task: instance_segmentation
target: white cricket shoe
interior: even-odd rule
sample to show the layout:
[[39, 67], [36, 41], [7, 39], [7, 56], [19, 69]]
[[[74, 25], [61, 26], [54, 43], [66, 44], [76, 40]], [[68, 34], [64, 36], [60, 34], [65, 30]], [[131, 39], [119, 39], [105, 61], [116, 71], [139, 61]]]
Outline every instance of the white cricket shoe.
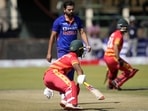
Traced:
[[64, 108], [65, 107], [67, 103], [66, 99], [65, 94], [60, 94], [61, 98], [60, 106]]
[[43, 93], [49, 100], [52, 96], [53, 98], [54, 93], [52, 92], [54, 91], [48, 88], [45, 88]]
[[61, 100], [60, 105], [61, 107], [65, 108], [65, 107], [67, 103], [67, 101], [65, 100]]
[[64, 109], [67, 110], [82, 110], [83, 108], [79, 106], [74, 106], [73, 104], [67, 103]]

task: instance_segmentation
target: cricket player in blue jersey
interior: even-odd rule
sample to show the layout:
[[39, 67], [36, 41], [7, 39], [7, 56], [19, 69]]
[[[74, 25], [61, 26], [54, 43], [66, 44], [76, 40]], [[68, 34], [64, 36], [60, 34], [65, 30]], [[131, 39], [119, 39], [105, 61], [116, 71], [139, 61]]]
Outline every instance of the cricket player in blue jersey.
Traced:
[[[47, 53], [47, 57], [46, 57], [49, 62], [51, 62], [52, 58], [52, 48], [55, 41], [56, 41], [57, 49], [57, 57], [59, 58], [64, 55], [68, 53], [69, 51], [70, 44], [72, 41], [77, 39], [78, 33], [78, 31], [81, 37], [81, 38], [85, 44], [85, 45], [87, 49], [89, 53], [91, 49], [91, 48], [89, 44], [87, 36], [84, 30], [83, 25], [81, 20], [78, 16], [74, 15], [74, 13], [75, 3], [73, 1], [69, 0], [65, 2], [64, 2], [63, 6], [64, 12], [64, 14], [59, 17], [54, 21], [51, 34], [49, 41], [48, 51]], [[70, 80], [73, 80], [74, 78], [74, 70], [71, 70], [68, 75], [67, 75]], [[47, 96], [49, 95], [44, 94]], [[46, 92], [45, 90], [44, 92]], [[62, 104], [62, 101], [61, 102]]]

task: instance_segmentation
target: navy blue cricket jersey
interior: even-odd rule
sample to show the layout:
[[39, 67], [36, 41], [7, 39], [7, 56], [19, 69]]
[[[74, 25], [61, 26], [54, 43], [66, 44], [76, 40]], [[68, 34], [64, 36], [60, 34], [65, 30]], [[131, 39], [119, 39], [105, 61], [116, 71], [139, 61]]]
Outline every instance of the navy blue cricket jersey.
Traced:
[[57, 49], [59, 54], [60, 52], [60, 51], [64, 51], [64, 54], [63, 52], [60, 53], [63, 53], [62, 55], [60, 54], [60, 56], [61, 56], [69, 52], [70, 43], [74, 40], [78, 39], [77, 38], [77, 34], [79, 29], [83, 28], [82, 22], [80, 18], [78, 16], [74, 16], [74, 21], [71, 23], [70, 23], [67, 21], [66, 20], [64, 15], [63, 15], [59, 17], [54, 21], [52, 29], [52, 31], [55, 31], [59, 34], [57, 40]]

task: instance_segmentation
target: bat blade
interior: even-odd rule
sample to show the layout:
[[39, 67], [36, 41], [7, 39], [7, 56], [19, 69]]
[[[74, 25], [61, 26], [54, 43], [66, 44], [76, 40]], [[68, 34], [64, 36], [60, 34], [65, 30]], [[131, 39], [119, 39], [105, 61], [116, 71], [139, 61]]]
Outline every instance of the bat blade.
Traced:
[[94, 89], [91, 90], [91, 94], [92, 92], [96, 97], [98, 100], [104, 100], [105, 98], [103, 94], [98, 90], [94, 88]]
[[104, 100], [105, 98], [103, 94], [97, 89], [95, 88], [91, 85], [86, 82], [84, 82], [84, 84], [89, 91], [99, 100]]

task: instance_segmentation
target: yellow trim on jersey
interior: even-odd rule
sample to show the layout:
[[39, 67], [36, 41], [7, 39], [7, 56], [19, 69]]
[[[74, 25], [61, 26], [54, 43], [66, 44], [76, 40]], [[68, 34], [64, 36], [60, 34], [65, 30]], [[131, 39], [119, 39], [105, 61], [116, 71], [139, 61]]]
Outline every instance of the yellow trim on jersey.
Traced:
[[68, 67], [68, 65], [66, 65], [58, 61], [58, 62], [55, 63], [50, 66], [50, 68], [62, 69], [61, 68], [61, 66]]
[[73, 63], [72, 61], [72, 65], [80, 63], [78, 61], [74, 61]]
[[115, 54], [113, 53], [105, 53], [106, 56], [115, 56]]
[[57, 76], [64, 81], [64, 83], [68, 85], [70, 87], [71, 87], [71, 83], [69, 79], [61, 73], [59, 72], [57, 71], [59, 70], [54, 69], [53, 71], [56, 76]]
[[115, 40], [115, 44], [117, 44], [117, 46], [120, 42], [120, 39], [118, 38], [116, 39]]
[[115, 56], [114, 50], [109, 48], [108, 48], [105, 53], [105, 55], [110, 56]]
[[107, 52], [108, 53], [109, 52], [114, 53], [114, 50], [112, 49], [107, 49], [106, 53]]

